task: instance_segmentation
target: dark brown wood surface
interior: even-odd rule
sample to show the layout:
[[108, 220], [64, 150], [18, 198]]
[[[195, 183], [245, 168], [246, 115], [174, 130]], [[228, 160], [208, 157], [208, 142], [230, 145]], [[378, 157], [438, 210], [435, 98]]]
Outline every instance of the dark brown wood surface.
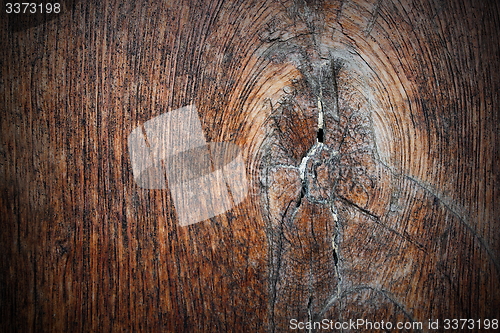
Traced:
[[[287, 332], [292, 318], [302, 321], [365, 319], [375, 321], [422, 321], [427, 332], [426, 320], [451, 318], [500, 319], [500, 150], [500, 8], [496, 1], [379, 1], [78, 1], [64, 1], [61, 14], [29, 18], [0, 13], [0, 74], [0, 332]], [[169, 190], [143, 190], [134, 182], [126, 139], [133, 129], [160, 114], [195, 103], [207, 141], [237, 143], [243, 150], [249, 189], [247, 199], [224, 214], [186, 227], [179, 226]], [[318, 114], [323, 114], [322, 134], [318, 134]]]

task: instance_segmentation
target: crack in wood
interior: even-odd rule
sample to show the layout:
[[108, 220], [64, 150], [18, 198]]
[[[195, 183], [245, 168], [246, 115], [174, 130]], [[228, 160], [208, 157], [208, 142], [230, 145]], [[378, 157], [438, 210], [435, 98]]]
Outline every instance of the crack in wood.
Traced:
[[[272, 221], [280, 220], [279, 224], [274, 226], [272, 222], [268, 233], [271, 255], [271, 296], [270, 307], [273, 331], [276, 324], [276, 308], [280, 292], [277, 287], [285, 282], [280, 280], [287, 277], [289, 273], [279, 271], [283, 269], [282, 263], [289, 255], [286, 247], [295, 246], [293, 242], [285, 246], [284, 229], [287, 225], [293, 225], [298, 212], [304, 209], [303, 204], [305, 199], [309, 204], [320, 205], [327, 205], [334, 225], [334, 231], [330, 238], [332, 269], [331, 275], [338, 280], [335, 286], [336, 293], [340, 295], [341, 289], [340, 262], [340, 228], [334, 205], [334, 182], [328, 181], [324, 185], [325, 175], [333, 174], [335, 169], [339, 162], [339, 153], [331, 148], [325, 141], [328, 135], [328, 128], [325, 124], [325, 120], [339, 122], [338, 87], [336, 81], [339, 68], [339, 62], [334, 60], [322, 61], [321, 66], [311, 66], [312, 70], [318, 72], [320, 79], [317, 79], [309, 73], [303, 73], [309, 88], [317, 102], [317, 121], [315, 133], [315, 141], [302, 158], [298, 166], [279, 164], [271, 164], [272, 169], [290, 170], [297, 169], [300, 182], [300, 190], [296, 199], [288, 200], [285, 212], [269, 212]], [[317, 317], [318, 310], [312, 310], [324, 302], [313, 298], [314, 291], [310, 291], [307, 305], [306, 307], [309, 319]], [[274, 207], [270, 200], [275, 201], [272, 189], [272, 180], [268, 170], [265, 191], [269, 209]], [[287, 103], [281, 104], [273, 114], [282, 116], [288, 105], [301, 104], [289, 99]], [[273, 118], [278, 137], [286, 138], [287, 134], [281, 127], [279, 118]], [[288, 152], [280, 139], [281, 152], [287, 154]], [[330, 69], [333, 73], [325, 73], [325, 68]], [[296, 202], [294, 207], [290, 207], [292, 202]], [[316, 268], [310, 266], [311, 273]], [[271, 217], [277, 213], [279, 218]], [[311, 226], [314, 231], [313, 217]], [[314, 275], [308, 275], [310, 280]], [[313, 233], [313, 240], [317, 237]], [[323, 306], [330, 301], [326, 300]], [[264, 169], [271, 170], [269, 166]], [[284, 170], [285, 174], [290, 173]], [[320, 193], [326, 191], [324, 195]]]

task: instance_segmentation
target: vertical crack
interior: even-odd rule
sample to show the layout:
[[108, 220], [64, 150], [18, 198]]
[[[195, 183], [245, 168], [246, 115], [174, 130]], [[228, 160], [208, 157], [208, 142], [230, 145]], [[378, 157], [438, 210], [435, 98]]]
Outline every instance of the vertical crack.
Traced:
[[[312, 310], [313, 297], [311, 295], [308, 300], [307, 310], [308, 312], [308, 321], [311, 322], [313, 321]], [[310, 333], [312, 332], [312, 328], [310, 327], [308, 331]]]
[[341, 288], [342, 278], [340, 272], [339, 254], [340, 232], [340, 227], [335, 208], [332, 203], [331, 209], [332, 213], [332, 214], [335, 224], [335, 231], [334, 235], [332, 239], [333, 259], [334, 259], [335, 272], [337, 276], [338, 281], [337, 286], [337, 298], [340, 297], [340, 291], [341, 293], [340, 286]]
[[[334, 302], [339, 301], [341, 297], [342, 277], [340, 273], [339, 248], [340, 239], [340, 235], [341, 229], [339, 220], [337, 216], [337, 212], [333, 202], [330, 202], [330, 208], [333, 218], [335, 225], [335, 230], [334, 234], [332, 238], [332, 246], [334, 265], [335, 274], [337, 277], [337, 285], [336, 292], [330, 299], [320, 313], [322, 317], [327, 310]], [[338, 119], [340, 114], [339, 102], [338, 76], [341, 66], [340, 62], [332, 61], [331, 67], [332, 75], [331, 83], [333, 87], [333, 98], [334, 114]]]
[[301, 205], [303, 197], [304, 198], [306, 194], [306, 186], [304, 181], [302, 181], [302, 185], [299, 199], [297, 200], [296, 207], [299, 207]]
[[335, 303], [340, 301], [342, 294], [342, 282], [343, 280], [341, 275], [340, 266], [341, 263], [339, 249], [341, 229], [336, 210], [332, 201], [330, 208], [335, 225], [335, 230], [334, 234], [332, 238], [332, 254], [334, 262], [334, 268], [335, 274], [337, 278], [337, 287], [334, 293], [330, 296], [320, 312], [316, 314], [315, 320], [319, 321], [324, 315]]
[[335, 245], [337, 245], [335, 241], [336, 240], [332, 241], [333, 245], [334, 245], [333, 248], [333, 255], [334, 263], [336, 267], [337, 269], [338, 267], [338, 259], [339, 261], [338, 257], [337, 250], [335, 247]]
[[321, 143], [325, 142], [324, 141], [324, 131], [321, 127], [319, 130], [318, 128], [317, 137], [317, 141]]
[[320, 97], [318, 97], [318, 122], [317, 141], [319, 143], [323, 143], [324, 141], [324, 117], [322, 99], [322, 90], [320, 90]]
[[[335, 175], [339, 161], [338, 157], [339, 152], [330, 147], [337, 132], [330, 133], [327, 128], [331, 129], [332, 122], [339, 123], [339, 92], [337, 80], [342, 63], [337, 59], [312, 57], [307, 68], [302, 68], [301, 71], [311, 93], [310, 98], [317, 103], [317, 123], [309, 125], [315, 129], [316, 140], [302, 158], [298, 166], [287, 165], [287, 167], [294, 168], [300, 178], [300, 195], [289, 202], [284, 212], [280, 209], [280, 217], [275, 216], [276, 220], [270, 224], [268, 236], [271, 249], [270, 257], [271, 263], [269, 308], [270, 308], [269, 331], [274, 332], [279, 330], [282, 308], [286, 305], [281, 295], [286, 292], [283, 288], [294, 275], [288, 271], [288, 241], [284, 232], [289, 225], [293, 225], [298, 211], [306, 198], [307, 203], [323, 205], [329, 208], [332, 217], [322, 222], [328, 223], [326, 238], [327, 244], [322, 244], [328, 254], [328, 276], [332, 283], [327, 288], [326, 295], [316, 298], [316, 286], [312, 280], [316, 263], [310, 262], [309, 289], [309, 295], [304, 289], [302, 308], [301, 312], [307, 310], [308, 321], [315, 321], [322, 318], [325, 314], [334, 304], [338, 304], [345, 291], [342, 282], [341, 271], [342, 259], [340, 251], [341, 233], [341, 226], [337, 217], [337, 211], [334, 203], [337, 199], [333, 193], [335, 189], [335, 183], [332, 179]], [[277, 123], [277, 136], [287, 138]], [[299, 185], [297, 178], [295, 184]], [[314, 237], [314, 229], [311, 225]], [[280, 164], [279, 167], [286, 167]], [[312, 219], [311, 224], [316, 220]]]
[[[326, 103], [326, 111], [336, 120], [338, 120], [340, 111], [339, 108], [339, 100], [338, 75], [341, 68], [341, 63], [332, 59], [329, 68], [329, 72], [324, 72], [325, 69], [322, 70], [322, 80], [320, 80], [320, 90], [318, 98], [318, 145], [323, 144], [325, 134], [324, 127], [324, 113], [323, 90], [327, 91], [327, 99], [330, 98]], [[342, 287], [342, 279], [340, 267], [340, 256], [339, 249], [341, 229], [336, 209], [333, 202], [333, 197], [329, 201], [331, 213], [335, 224], [334, 231], [331, 242], [332, 242], [332, 255], [334, 263], [334, 271], [337, 278], [337, 284], [335, 292], [332, 294], [316, 317], [318, 320], [322, 318], [326, 312], [333, 304], [341, 299]]]

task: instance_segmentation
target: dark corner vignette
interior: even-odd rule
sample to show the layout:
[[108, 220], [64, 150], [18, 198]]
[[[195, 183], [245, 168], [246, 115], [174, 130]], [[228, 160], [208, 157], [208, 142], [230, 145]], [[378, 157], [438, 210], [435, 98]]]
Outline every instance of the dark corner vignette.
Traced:
[[[77, 0], [65, 0], [39, 1], [33, 2], [5, 0], [2, 3], [2, 11], [7, 14], [8, 20], [8, 27], [11, 32], [20, 32], [35, 27], [39, 26], [55, 19], [60, 15], [71, 10]], [[13, 12], [9, 13], [7, 12], [8, 4], [12, 5], [17, 3], [24, 4], [36, 4], [36, 8], [35, 13], [30, 13], [31, 6], [26, 10], [24, 10], [24, 6], [21, 7], [21, 11], [18, 13]], [[53, 11], [49, 13], [45, 9], [47, 4], [53, 5], [57, 3], [60, 4], [60, 10], [58, 14]]]

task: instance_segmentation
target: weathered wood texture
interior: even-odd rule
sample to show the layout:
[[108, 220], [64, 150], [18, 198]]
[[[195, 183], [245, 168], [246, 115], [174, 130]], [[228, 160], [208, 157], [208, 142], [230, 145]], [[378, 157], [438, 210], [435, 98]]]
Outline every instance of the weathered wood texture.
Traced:
[[[279, 332], [288, 331], [289, 320], [356, 319], [403, 321], [452, 318], [500, 318], [500, 204], [499, 200], [500, 10], [496, 1], [299, 1], [79, 1], [67, 2], [58, 17], [19, 24], [3, 11], [0, 15], [1, 34], [0, 155], [0, 331], [5, 332]], [[134, 128], [159, 114], [195, 103], [208, 141], [229, 141], [243, 147], [250, 192], [242, 203], [226, 213], [187, 227], [179, 227], [169, 190], [141, 190], [133, 180], [126, 139]], [[323, 114], [323, 135], [318, 144], [318, 114]]]

